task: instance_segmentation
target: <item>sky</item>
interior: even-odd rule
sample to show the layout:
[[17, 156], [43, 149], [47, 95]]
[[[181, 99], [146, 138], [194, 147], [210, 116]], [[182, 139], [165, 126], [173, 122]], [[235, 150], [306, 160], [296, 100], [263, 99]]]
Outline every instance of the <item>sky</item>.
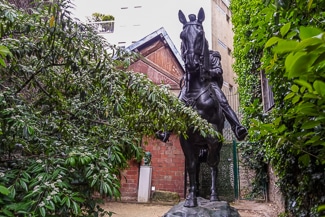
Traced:
[[[125, 41], [127, 46], [131, 44], [131, 41], [137, 41], [162, 27], [163, 26], [178, 50], [180, 46], [180, 42], [179, 35], [182, 29], [182, 25], [178, 19], [178, 11], [181, 9], [186, 16], [192, 13], [197, 14], [201, 7], [205, 10], [206, 19], [203, 24], [208, 41], [211, 41], [211, 0], [74, 0], [75, 8], [73, 12], [76, 17], [86, 23], [86, 17], [90, 17], [92, 13], [99, 12], [97, 13], [108, 14], [115, 16], [115, 34], [106, 34], [105, 37], [111, 43], [115, 44], [119, 41]], [[142, 6], [141, 11], [134, 8], [140, 5]], [[121, 10], [121, 7], [127, 7], [129, 8], [126, 10]], [[136, 25], [141, 23], [141, 25]]]

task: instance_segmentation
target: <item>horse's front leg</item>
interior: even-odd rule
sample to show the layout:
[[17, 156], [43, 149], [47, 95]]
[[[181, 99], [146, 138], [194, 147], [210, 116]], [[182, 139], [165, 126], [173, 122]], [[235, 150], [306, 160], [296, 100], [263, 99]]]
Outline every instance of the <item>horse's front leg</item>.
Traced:
[[189, 191], [188, 195], [185, 200], [184, 205], [184, 207], [195, 207], [198, 205], [197, 200], [197, 174], [198, 154], [196, 148], [194, 148], [187, 139], [186, 141], [182, 135], [180, 138], [181, 145], [185, 156], [186, 162], [187, 172], [189, 176]]
[[214, 144], [210, 149], [208, 155], [207, 162], [210, 167], [211, 171], [211, 190], [210, 201], [219, 201], [219, 199], [217, 191], [217, 183], [218, 171], [218, 167], [220, 160], [220, 152], [222, 144], [223, 143], [216, 143], [218, 144]]
[[189, 180], [190, 184], [189, 188], [189, 192], [184, 203], [184, 207], [194, 207], [198, 206], [197, 199], [197, 190], [198, 192], [197, 185], [197, 165], [195, 165], [199, 163], [192, 159], [191, 161], [188, 159], [186, 160], [191, 162], [187, 163], [187, 171], [189, 175]]

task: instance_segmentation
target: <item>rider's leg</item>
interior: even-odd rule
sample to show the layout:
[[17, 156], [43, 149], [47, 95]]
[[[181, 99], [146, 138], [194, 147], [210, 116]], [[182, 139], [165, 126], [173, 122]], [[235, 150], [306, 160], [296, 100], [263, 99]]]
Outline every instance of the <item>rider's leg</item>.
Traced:
[[218, 101], [219, 102], [224, 114], [226, 118], [230, 124], [233, 131], [235, 135], [238, 140], [243, 140], [246, 136], [248, 133], [246, 129], [241, 125], [239, 120], [238, 119], [236, 114], [230, 106], [224, 94], [220, 88], [216, 85], [212, 85], [214, 91]]

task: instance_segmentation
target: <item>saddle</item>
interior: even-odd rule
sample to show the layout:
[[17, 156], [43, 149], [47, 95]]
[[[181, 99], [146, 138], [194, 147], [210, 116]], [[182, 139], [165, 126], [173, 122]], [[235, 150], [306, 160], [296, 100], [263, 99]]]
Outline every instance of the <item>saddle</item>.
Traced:
[[[214, 91], [212, 91], [213, 86], [212, 88], [211, 84], [207, 85], [197, 96], [193, 97], [187, 97], [185, 92], [185, 94], [182, 94], [180, 99], [186, 106], [194, 108], [196, 105], [198, 98], [207, 92], [209, 91], [209, 96], [214, 100], [212, 101], [218, 102], [217, 97], [215, 95]], [[182, 93], [183, 93], [184, 89], [186, 92], [186, 88], [184, 88], [183, 90], [182, 88]]]

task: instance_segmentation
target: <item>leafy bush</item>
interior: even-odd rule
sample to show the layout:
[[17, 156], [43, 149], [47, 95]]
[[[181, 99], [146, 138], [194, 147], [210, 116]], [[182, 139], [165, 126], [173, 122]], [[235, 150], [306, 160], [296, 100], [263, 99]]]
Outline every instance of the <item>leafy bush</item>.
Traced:
[[71, 19], [71, 4], [70, 0], [61, 0], [54, 4], [48, 1], [35, 2], [35, 6], [25, 11], [19, 10], [7, 3], [0, 2], [0, 159], [0, 216], [84, 216], [113, 215], [98, 206], [99, 200], [93, 195], [96, 191], [102, 196], [119, 199], [120, 195], [120, 171], [127, 168], [129, 159], [141, 160], [143, 155], [141, 138], [146, 135], [153, 135], [155, 131], [167, 128], [177, 133], [184, 134], [188, 126], [196, 126], [202, 135], [215, 135], [214, 131], [206, 121], [201, 119], [196, 112], [180, 103], [176, 97], [170, 94], [166, 86], [158, 87], [148, 80], [143, 74], [130, 72], [126, 70], [132, 60], [137, 57], [110, 45], [92, 29]]

